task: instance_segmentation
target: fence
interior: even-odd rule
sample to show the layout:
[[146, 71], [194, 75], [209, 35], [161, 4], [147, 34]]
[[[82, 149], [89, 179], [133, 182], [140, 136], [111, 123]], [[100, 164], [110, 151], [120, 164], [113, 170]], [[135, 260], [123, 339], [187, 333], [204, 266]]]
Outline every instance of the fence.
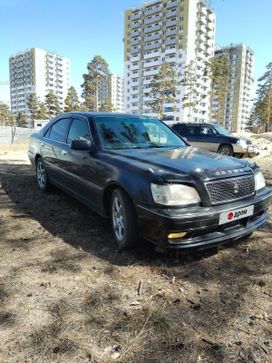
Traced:
[[23, 144], [27, 143], [29, 138], [32, 133], [36, 131], [35, 129], [17, 127], [15, 128], [11, 126], [0, 126], [0, 144], [13, 144], [11, 143], [19, 144]]

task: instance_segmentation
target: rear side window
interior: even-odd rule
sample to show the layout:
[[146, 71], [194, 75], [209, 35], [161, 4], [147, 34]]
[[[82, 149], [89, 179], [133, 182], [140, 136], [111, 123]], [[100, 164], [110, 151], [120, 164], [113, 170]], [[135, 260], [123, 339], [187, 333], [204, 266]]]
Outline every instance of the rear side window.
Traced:
[[181, 135], [184, 136], [197, 135], [198, 131], [198, 126], [192, 125], [176, 125], [173, 129]]
[[216, 132], [211, 126], [207, 125], [202, 125], [200, 128], [200, 134], [203, 135], [215, 135], [216, 133]]
[[81, 139], [90, 140], [89, 125], [88, 127], [87, 121], [80, 119], [73, 119], [72, 124], [67, 137], [67, 143], [70, 144], [71, 144], [72, 140], [77, 139]]
[[45, 137], [47, 137], [52, 140], [59, 142], [63, 142], [65, 141], [65, 137], [69, 123], [69, 119], [62, 119], [58, 121], [46, 132]]

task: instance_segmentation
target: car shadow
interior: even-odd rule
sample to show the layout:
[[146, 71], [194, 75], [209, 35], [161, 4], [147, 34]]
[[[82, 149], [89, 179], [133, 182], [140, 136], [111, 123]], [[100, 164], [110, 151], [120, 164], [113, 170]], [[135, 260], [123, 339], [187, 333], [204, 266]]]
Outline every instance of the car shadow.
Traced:
[[[75, 248], [83, 250], [105, 260], [117, 265], [129, 265], [138, 262], [145, 264], [155, 263], [157, 257], [162, 264], [173, 265], [181, 263], [185, 264], [194, 261], [205, 258], [217, 253], [218, 248], [212, 248], [207, 250], [190, 252], [170, 251], [154, 247], [150, 243], [143, 241], [139, 241], [139, 247], [130, 251], [119, 251], [114, 241], [109, 220], [101, 217], [91, 210], [64, 192], [55, 187], [51, 193], [43, 193], [38, 189], [33, 171], [30, 165], [15, 165], [10, 163], [5, 165], [1, 177], [2, 188], [9, 198], [15, 204], [14, 208], [18, 211], [14, 214], [14, 218], [20, 218], [31, 217], [41, 224], [40, 225], [52, 235], [61, 238], [65, 242]], [[11, 207], [10, 203], [1, 206], [0, 208]]]

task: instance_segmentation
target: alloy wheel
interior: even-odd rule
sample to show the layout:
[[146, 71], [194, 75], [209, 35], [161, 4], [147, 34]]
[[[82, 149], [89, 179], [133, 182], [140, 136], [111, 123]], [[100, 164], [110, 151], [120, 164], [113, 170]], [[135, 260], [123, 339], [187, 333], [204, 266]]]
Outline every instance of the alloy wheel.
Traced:
[[46, 173], [44, 165], [41, 161], [38, 161], [37, 167], [37, 171], [36, 172], [38, 184], [41, 189], [44, 189], [46, 184]]
[[123, 206], [121, 201], [117, 195], [115, 195], [112, 205], [112, 214], [113, 230], [116, 237], [118, 241], [122, 241], [124, 237], [125, 228], [124, 227], [124, 217]]

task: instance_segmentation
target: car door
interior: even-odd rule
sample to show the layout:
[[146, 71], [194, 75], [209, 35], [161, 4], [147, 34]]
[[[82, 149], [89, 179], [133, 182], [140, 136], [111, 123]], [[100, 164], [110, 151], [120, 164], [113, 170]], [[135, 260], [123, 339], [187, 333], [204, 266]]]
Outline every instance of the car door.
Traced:
[[95, 209], [101, 200], [102, 188], [97, 183], [97, 173], [98, 165], [95, 154], [92, 153], [88, 150], [73, 150], [71, 147], [72, 140], [79, 139], [83, 139], [93, 142], [88, 119], [84, 117], [77, 116], [72, 118], [71, 125], [67, 134], [66, 142], [69, 148], [68, 152], [66, 156], [65, 169], [67, 180], [66, 188], [70, 190], [80, 199]]
[[197, 137], [197, 146], [200, 148], [211, 151], [216, 152], [218, 149], [218, 134], [216, 130], [210, 125], [206, 124], [202, 124], [200, 125], [199, 126], [199, 133]]
[[68, 151], [69, 147], [65, 142], [71, 119], [68, 117], [62, 117], [57, 120], [47, 131], [44, 136], [41, 142], [41, 156], [43, 157], [48, 175], [50, 179], [54, 182], [62, 185], [65, 184], [65, 177], [64, 168], [65, 158]]
[[193, 146], [198, 146], [198, 139], [199, 129], [199, 125], [181, 124], [183, 125], [175, 125], [177, 126], [173, 129], [183, 137], [185, 137], [189, 144]]

